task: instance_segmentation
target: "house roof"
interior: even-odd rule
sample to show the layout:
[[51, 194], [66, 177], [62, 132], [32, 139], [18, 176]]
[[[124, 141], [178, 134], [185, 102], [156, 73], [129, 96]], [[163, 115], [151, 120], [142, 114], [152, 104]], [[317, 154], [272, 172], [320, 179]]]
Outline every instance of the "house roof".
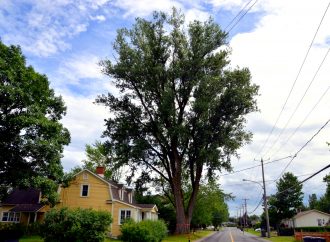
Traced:
[[314, 212], [326, 215], [330, 217], [330, 214], [314, 209], [312, 210], [311, 210], [300, 212], [293, 217], [296, 218], [303, 216], [312, 212]]
[[27, 188], [29, 189], [14, 189], [2, 203], [3, 204], [9, 204], [13, 205], [18, 204], [39, 204], [40, 191], [36, 189], [32, 188]]
[[10, 209], [11, 212], [36, 212], [41, 209], [44, 205], [40, 204], [19, 204], [14, 207], [15, 208]]
[[[84, 169], [76, 174], [75, 176], [76, 176], [84, 171], [86, 171], [90, 173], [101, 180], [109, 185], [110, 185], [111, 192], [112, 196], [112, 200], [114, 200], [128, 204], [139, 208], [150, 209], [154, 208], [157, 205], [153, 204], [137, 204], [135, 200], [134, 202], [134, 197], [133, 195], [132, 202], [129, 201], [129, 197], [128, 194], [134, 192], [132, 188], [125, 187], [123, 184], [115, 182], [115, 181], [107, 179], [87, 169]], [[123, 197], [124, 198], [120, 199], [119, 191], [122, 189], [124, 190]]]

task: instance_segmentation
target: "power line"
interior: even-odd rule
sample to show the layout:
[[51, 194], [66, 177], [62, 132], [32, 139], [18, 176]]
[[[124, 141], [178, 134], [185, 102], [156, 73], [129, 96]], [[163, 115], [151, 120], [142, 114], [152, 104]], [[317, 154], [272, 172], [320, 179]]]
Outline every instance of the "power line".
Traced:
[[259, 153], [262, 153], [263, 150], [274, 130], [280, 118], [281, 117], [285, 107], [291, 95], [297, 81], [308, 56], [315, 39], [317, 34], [319, 30], [321, 25], [330, 5], [330, 2], [329, 2], [318, 26], [316, 32], [315, 32], [312, 40], [306, 53], [302, 63], [297, 74], [292, 86], [286, 99], [278, 116], [268, 136]]
[[260, 200], [260, 201], [256, 207], [255, 207], [253, 211], [252, 211], [248, 213], [251, 214], [255, 212], [259, 207], [262, 203], [263, 201], [263, 196]]
[[[234, 174], [244, 171], [255, 168], [261, 166], [261, 164], [260, 164], [258, 165], [257, 165], [249, 167], [239, 170], [234, 171], [230, 173], [221, 174], [220, 177], [223, 176], [231, 175]], [[279, 161], [289, 158], [291, 158], [291, 156], [288, 156], [278, 159], [267, 162], [264, 163], [264, 165]]]
[[288, 188], [280, 192], [276, 193], [276, 195], [279, 194], [286, 192], [297, 186], [302, 184], [303, 183], [307, 181], [318, 174], [327, 169], [330, 168], [330, 164], [320, 170], [312, 174], [312, 175], [305, 179], [299, 182], [295, 185]]
[[[239, 18], [229, 30], [227, 31], [228, 33], [231, 32], [231, 31], [242, 19], [251, 9], [258, 1], [259, 0], [256, 0], [245, 12], [244, 14], [239, 17]], [[234, 19], [238, 18], [237, 17], [242, 11], [245, 7], [244, 7]], [[249, 4], [251, 1], [248, 3]], [[227, 28], [229, 25], [226, 27]]]
[[293, 133], [286, 139], [286, 141], [270, 156], [273, 157], [288, 143], [288, 142], [296, 133], [301, 127], [305, 122], [307, 119], [315, 109], [321, 101], [325, 96], [328, 91], [329, 91], [330, 87], [330, 86], [329, 86], [320, 97], [319, 99], [312, 108], [299, 125], [300, 126], [297, 126]]
[[330, 51], [330, 49], [329, 47], [326, 53], [318, 67], [317, 70], [314, 75], [308, 86], [305, 91], [300, 100], [296, 106], [293, 112], [287, 121], [284, 127], [282, 128], [280, 133], [277, 138], [273, 143], [268, 149], [266, 153], [265, 152], [265, 156], [273, 147], [279, 140], [282, 135], [284, 130], [285, 130], [300, 106], [307, 93], [314, 81], [321, 68], [325, 61]]
[[281, 173], [279, 177], [276, 179], [274, 180], [276, 181], [283, 175], [285, 171], [292, 162], [303, 149], [318, 135], [321, 131], [322, 130], [325, 128], [330, 121], [330, 119], [328, 119], [324, 125], [307, 141], [293, 156]]
[[234, 21], [246, 8], [253, 0], [250, 0], [247, 4], [246, 3], [242, 9], [241, 7], [241, 11], [240, 9], [239, 13], [237, 13], [235, 17], [231, 20], [225, 28], [224, 31], [226, 31], [226, 30]]

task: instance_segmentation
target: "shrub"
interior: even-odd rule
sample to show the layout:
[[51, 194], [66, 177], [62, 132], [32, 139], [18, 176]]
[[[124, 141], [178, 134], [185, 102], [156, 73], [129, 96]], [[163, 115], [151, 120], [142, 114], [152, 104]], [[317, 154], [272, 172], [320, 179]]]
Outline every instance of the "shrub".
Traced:
[[125, 242], [158, 242], [162, 240], [167, 234], [167, 228], [164, 222], [165, 221], [160, 220], [154, 221], [149, 220], [145, 220], [137, 223], [133, 221], [129, 221], [125, 223], [121, 226], [121, 230], [122, 234], [119, 238]]
[[324, 227], [299, 227], [295, 228], [296, 231], [309, 232], [330, 232], [330, 226], [326, 226]]
[[24, 233], [24, 228], [21, 224], [17, 223], [0, 223], [0, 241], [3, 241], [13, 239], [19, 239]]
[[41, 229], [41, 234], [45, 242], [67, 242], [71, 241], [80, 242], [99, 242], [104, 241], [106, 233], [112, 221], [111, 214], [105, 211], [97, 211], [90, 209], [80, 209], [82, 208], [74, 209], [63, 208], [59, 209], [53, 209], [47, 213], [45, 218], [44, 223]]

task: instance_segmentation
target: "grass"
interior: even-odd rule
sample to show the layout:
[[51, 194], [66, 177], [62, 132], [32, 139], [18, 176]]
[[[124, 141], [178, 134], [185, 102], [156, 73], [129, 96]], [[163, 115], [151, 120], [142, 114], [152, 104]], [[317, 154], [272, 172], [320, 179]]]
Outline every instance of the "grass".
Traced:
[[[188, 235], [174, 235], [166, 237], [163, 241], [164, 242], [181, 242], [188, 241], [189, 238], [191, 240], [189, 241], [194, 241], [204, 237], [208, 235], [214, 231], [206, 231], [202, 230], [190, 234], [188, 238]], [[43, 242], [43, 240], [41, 237], [37, 236], [24, 236], [18, 241], [21, 242]], [[121, 242], [121, 240], [110, 239], [108, 238], [104, 241], [107, 242]]]
[[43, 239], [39, 236], [22, 236], [24, 237], [20, 238], [19, 242], [43, 242]]
[[[295, 242], [295, 238], [292, 236], [278, 236], [274, 233], [271, 232], [271, 237], [269, 238], [264, 238], [264, 239], [274, 242]], [[246, 230], [249, 234], [250, 233], [254, 235], [259, 236], [261, 235], [261, 232], [259, 231], [255, 231], [252, 229], [248, 229]]]
[[197, 231], [188, 235], [172, 235], [167, 237], [162, 241], [165, 242], [181, 242], [188, 241], [189, 238], [191, 242], [202, 238], [212, 233], [214, 231], [201, 230], [199, 231]]

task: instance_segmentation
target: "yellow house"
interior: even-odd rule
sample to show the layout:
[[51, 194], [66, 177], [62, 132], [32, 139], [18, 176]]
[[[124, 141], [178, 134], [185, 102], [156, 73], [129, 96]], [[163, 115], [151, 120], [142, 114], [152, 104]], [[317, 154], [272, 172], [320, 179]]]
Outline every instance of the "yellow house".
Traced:
[[36, 189], [30, 188], [28, 189], [14, 189], [8, 196], [0, 205], [0, 209], [1, 223], [21, 223], [26, 225], [35, 222], [40, 222], [43, 220], [45, 213], [50, 209], [48, 205], [40, 204], [41, 198], [41, 192]]
[[109, 211], [112, 215], [113, 221], [111, 225], [111, 236], [116, 237], [120, 234], [120, 227], [123, 221], [129, 218], [136, 221], [140, 221], [145, 219], [156, 220], [158, 219], [158, 210], [156, 205], [152, 204], [137, 204], [134, 200], [133, 190], [124, 186], [125, 185], [104, 179], [104, 167], [98, 167], [95, 173], [85, 169], [75, 175], [73, 180], [70, 183], [68, 187], [61, 187], [59, 191], [60, 195], [60, 203], [55, 207], [84, 208], [91, 208], [97, 210], [102, 210]]

